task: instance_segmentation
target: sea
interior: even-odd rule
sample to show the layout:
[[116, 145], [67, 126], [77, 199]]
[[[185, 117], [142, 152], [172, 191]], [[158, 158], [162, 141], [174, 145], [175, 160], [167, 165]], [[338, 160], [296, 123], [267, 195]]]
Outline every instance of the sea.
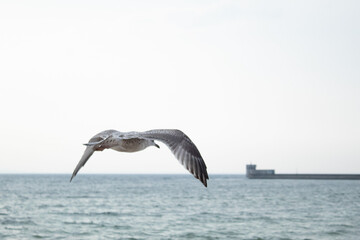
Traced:
[[114, 175], [80, 174], [70, 183], [70, 174], [55, 174], [51, 175], [39, 174], [0, 174], [0, 239], [229, 239], [264, 240], [321, 239], [326, 240], [337, 239], [356, 240], [360, 239], [360, 180], [251, 180], [242, 175], [210, 175], [207, 189], [190, 174], [185, 175]]

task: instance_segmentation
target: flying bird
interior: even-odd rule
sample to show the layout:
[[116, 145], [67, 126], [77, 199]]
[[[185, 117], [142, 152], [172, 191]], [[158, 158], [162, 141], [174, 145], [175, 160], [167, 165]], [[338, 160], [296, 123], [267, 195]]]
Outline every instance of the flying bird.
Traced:
[[188, 136], [183, 133], [182, 131], [174, 129], [158, 129], [142, 132], [121, 132], [114, 130], [108, 130], [100, 132], [90, 139], [88, 143], [84, 144], [86, 148], [83, 155], [80, 160], [75, 169], [70, 180], [70, 183], [78, 172], [85, 164], [95, 151], [102, 151], [105, 149], [111, 149], [122, 152], [135, 152], [143, 150], [149, 146], [153, 146], [160, 148], [154, 141], [159, 141], [168, 146], [177, 159], [193, 176], [201, 181], [206, 188], [207, 186], [207, 179], [209, 179], [206, 165], [198, 149]]

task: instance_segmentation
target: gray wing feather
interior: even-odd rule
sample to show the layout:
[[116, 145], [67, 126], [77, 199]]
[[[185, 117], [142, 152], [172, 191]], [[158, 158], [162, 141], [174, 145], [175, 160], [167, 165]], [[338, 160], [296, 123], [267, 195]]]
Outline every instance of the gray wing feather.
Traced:
[[162, 142], [167, 145], [178, 160], [194, 177], [198, 179], [203, 183], [206, 188], [207, 184], [207, 179], [209, 179], [206, 165], [200, 153], [194, 143], [190, 140], [191, 139], [180, 130], [162, 129], [152, 130], [138, 133], [138, 137], [161, 141]]
[[83, 155], [76, 167], [74, 171], [70, 180], [70, 183], [72, 180], [76, 175], [80, 169], [84, 166], [87, 161], [92, 155], [94, 153], [93, 146], [88, 146], [85, 150]]
[[87, 146], [87, 147], [85, 150], [83, 155], [77, 165], [74, 171], [70, 180], [70, 182], [71, 182], [81, 168], [85, 165], [88, 160], [92, 155], [94, 152], [94, 147], [99, 144], [100, 144], [107, 139], [115, 134], [118, 134], [119, 132], [115, 130], [107, 130], [97, 134], [93, 137], [91, 138], [87, 144], [83, 144]]

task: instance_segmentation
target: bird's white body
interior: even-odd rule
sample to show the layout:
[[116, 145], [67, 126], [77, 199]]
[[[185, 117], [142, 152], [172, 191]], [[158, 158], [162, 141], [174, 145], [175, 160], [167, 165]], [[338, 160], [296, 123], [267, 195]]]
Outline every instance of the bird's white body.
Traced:
[[95, 151], [102, 151], [105, 149], [112, 149], [121, 152], [135, 152], [143, 150], [150, 146], [160, 147], [155, 142], [155, 140], [160, 141], [167, 145], [182, 165], [206, 186], [207, 186], [207, 182], [208, 176], [205, 163], [195, 145], [184, 133], [179, 130], [165, 129], [159, 129], [157, 130], [152, 130], [144, 132], [121, 132], [114, 130], [108, 130], [101, 132], [90, 139], [86, 145], [87, 147], [83, 155], [74, 171], [70, 181], [74, 178], [82, 166], [84, 166], [87, 161]]
[[148, 147], [150, 146], [154, 146], [154, 142], [150, 140], [134, 138], [135, 139], [125, 139], [127, 140], [121, 139], [117, 141], [116, 140], [116, 145], [109, 148], [121, 152], [135, 152], [143, 150]]
[[159, 147], [153, 140], [135, 137], [138, 134], [135, 132], [128, 132], [124, 133], [113, 130], [108, 130], [100, 133], [96, 135], [90, 139], [89, 143], [84, 145], [90, 146], [94, 146], [96, 151], [101, 151], [105, 149], [112, 149], [121, 152], [135, 152], [143, 150], [150, 146], [154, 146]]

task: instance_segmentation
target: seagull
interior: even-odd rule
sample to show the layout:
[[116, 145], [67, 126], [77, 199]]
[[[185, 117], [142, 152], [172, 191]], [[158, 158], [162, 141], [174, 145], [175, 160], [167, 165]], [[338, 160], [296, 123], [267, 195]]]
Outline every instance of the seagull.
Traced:
[[206, 165], [199, 151], [195, 145], [190, 139], [190, 138], [181, 131], [176, 129], [158, 129], [142, 132], [120, 132], [116, 130], [106, 130], [99, 133], [90, 139], [88, 143], [84, 144], [86, 148], [82, 157], [73, 172], [70, 182], [71, 182], [78, 172], [85, 164], [95, 151], [102, 151], [105, 149], [111, 149], [122, 152], [135, 152], [143, 150], [149, 146], [153, 146], [160, 148], [158, 144], [155, 143], [155, 140], [163, 143], [168, 146], [177, 159], [193, 176], [201, 181], [206, 188], [207, 186], [207, 179], [209, 179]]

